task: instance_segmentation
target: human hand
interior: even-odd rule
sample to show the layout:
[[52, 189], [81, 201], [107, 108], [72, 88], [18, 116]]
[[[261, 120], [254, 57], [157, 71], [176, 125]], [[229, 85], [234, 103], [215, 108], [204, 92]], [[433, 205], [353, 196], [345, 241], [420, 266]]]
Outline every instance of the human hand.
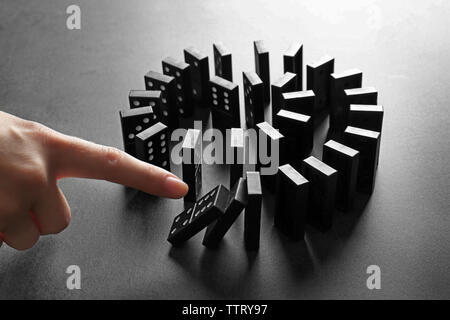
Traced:
[[131, 156], [115, 148], [103, 146], [57, 132], [38, 123], [21, 119], [0, 111], [0, 247], [3, 242], [16, 249], [24, 250], [33, 246], [41, 235], [55, 234], [60, 232], [68, 226], [71, 217], [70, 208], [56, 181], [62, 178], [74, 177], [106, 180], [132, 187], [157, 196], [172, 198], [179, 198], [187, 194], [188, 186], [171, 173], [165, 170], [138, 160]]

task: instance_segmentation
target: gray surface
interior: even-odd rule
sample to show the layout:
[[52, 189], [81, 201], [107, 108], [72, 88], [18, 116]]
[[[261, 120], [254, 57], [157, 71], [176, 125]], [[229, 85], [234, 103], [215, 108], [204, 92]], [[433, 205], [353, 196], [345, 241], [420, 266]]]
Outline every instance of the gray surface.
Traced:
[[[73, 219], [69, 228], [59, 235], [42, 238], [32, 250], [20, 253], [4, 247], [0, 248], [0, 298], [358, 298], [450, 298], [450, 260], [449, 173], [448, 164], [450, 44], [450, 4], [446, 1], [398, 1], [375, 4], [371, 1], [354, 1], [345, 5], [332, 1], [325, 3], [292, 1], [256, 3], [247, 1], [76, 1], [82, 9], [82, 31], [68, 31], [65, 27], [65, 8], [74, 1], [47, 0], [33, 1], [1, 0], [0, 5], [0, 103], [2, 110], [41, 122], [58, 130], [100, 143], [122, 147], [118, 110], [127, 105], [127, 90], [143, 88], [143, 76], [150, 69], [161, 70], [160, 62], [167, 54], [182, 58], [182, 49], [193, 44], [212, 57], [212, 41], [223, 41], [232, 52], [235, 81], [242, 87], [241, 71], [254, 69], [252, 41], [261, 38], [266, 40], [270, 49], [272, 80], [282, 73], [282, 53], [292, 41], [303, 41], [305, 62], [311, 62], [328, 53], [336, 58], [336, 72], [355, 67], [364, 71], [363, 85], [376, 87], [385, 110], [379, 169], [375, 190], [362, 215], [338, 216], [334, 230], [325, 234], [309, 230], [306, 243], [289, 243], [273, 228], [270, 197], [264, 198], [261, 248], [257, 256], [247, 256], [243, 246], [243, 216], [232, 228], [218, 251], [207, 251], [201, 245], [201, 233], [181, 249], [172, 250], [166, 238], [172, 219], [182, 208], [182, 201], [156, 199], [101, 181], [64, 180], [60, 183], [72, 208]], [[382, 273], [382, 290], [370, 292], [366, 287], [366, 267], [371, 264], [380, 265]], [[82, 273], [82, 290], [67, 291], [65, 269], [72, 264], [80, 265]], [[218, 181], [227, 183], [226, 172], [206, 167], [202, 178], [207, 191]], [[318, 129], [314, 155], [320, 155], [327, 126]]]

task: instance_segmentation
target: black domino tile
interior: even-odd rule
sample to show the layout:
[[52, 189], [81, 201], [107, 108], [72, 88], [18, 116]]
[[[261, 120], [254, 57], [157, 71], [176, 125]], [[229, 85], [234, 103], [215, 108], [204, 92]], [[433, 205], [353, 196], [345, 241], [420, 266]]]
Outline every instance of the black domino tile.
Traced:
[[292, 43], [284, 54], [283, 59], [284, 73], [289, 72], [297, 74], [297, 90], [301, 91], [303, 87], [303, 45], [299, 43]]
[[283, 106], [283, 98], [282, 93], [296, 91], [297, 76], [293, 73], [287, 72], [274, 82], [271, 87], [272, 103], [272, 121], [274, 117]]
[[164, 124], [159, 122], [136, 135], [136, 152], [139, 159], [143, 161], [160, 167], [166, 170], [170, 171], [170, 163], [169, 140], [169, 134], [168, 127]]
[[336, 132], [340, 132], [345, 129], [346, 113], [346, 108], [347, 104], [344, 90], [348, 89], [359, 88], [362, 86], [362, 72], [357, 69], [351, 69], [343, 72], [337, 73], [332, 73], [330, 76], [330, 127], [331, 131]]
[[157, 122], [158, 122], [158, 118], [154, 112], [152, 107], [143, 107], [139, 108], [121, 110], [119, 113], [121, 123], [122, 133], [124, 148], [125, 152], [131, 155], [136, 157], [135, 136], [142, 131], [148, 128]]
[[277, 114], [275, 118], [279, 131], [284, 137], [284, 152], [285, 158], [283, 163], [289, 163], [297, 167], [296, 164], [310, 154], [313, 148], [313, 139], [314, 133], [312, 120], [311, 116], [306, 115], [282, 109]]
[[183, 156], [182, 170], [183, 180], [189, 185], [189, 190], [184, 199], [185, 202], [195, 202], [197, 198], [201, 191], [202, 169], [202, 139], [200, 130], [194, 129], [188, 129], [182, 145], [182, 158]]
[[360, 152], [360, 158], [357, 177], [357, 190], [361, 192], [370, 194], [373, 192], [378, 165], [381, 134], [380, 132], [349, 126], [344, 130], [344, 144]]
[[249, 71], [247, 72], [243, 72], [243, 88], [244, 92], [245, 112], [245, 116], [247, 128], [255, 128], [256, 124], [264, 121], [264, 114], [265, 110], [264, 99], [264, 85], [261, 79], [256, 73], [257, 72]]
[[[274, 192], [275, 190], [275, 177], [278, 165], [285, 163], [286, 159], [285, 150], [285, 138], [278, 130], [274, 128], [267, 122], [257, 124], [258, 131], [257, 158], [256, 170], [261, 172], [263, 182], [269, 191]], [[269, 157], [269, 159], [265, 159], [270, 163], [263, 163], [262, 155], [264, 157]], [[276, 146], [278, 146], [278, 153], [272, 147], [272, 143]], [[266, 153], [261, 148], [266, 145]], [[268, 174], [267, 170], [274, 171], [272, 174]]]
[[175, 94], [176, 114], [180, 117], [184, 118], [192, 116], [194, 108], [193, 106], [192, 97], [191, 78], [190, 65], [182, 61], [179, 61], [171, 57], [166, 57], [162, 62], [163, 74], [171, 76], [175, 78], [175, 82], [176, 86], [175, 90]]
[[291, 165], [287, 164], [279, 167], [276, 177], [275, 213], [274, 218], [274, 225], [277, 228], [288, 237], [293, 240], [300, 240], [304, 239], [305, 230], [305, 226], [307, 219], [308, 204], [309, 186], [309, 182], [296, 170]]
[[133, 109], [148, 106], [152, 106], [154, 113], [159, 117], [157, 118], [162, 119], [161, 104], [161, 90], [129, 90], [129, 104], [131, 109]]
[[332, 225], [335, 203], [337, 179], [337, 171], [333, 168], [314, 157], [310, 156], [302, 161], [301, 173], [310, 182], [309, 194], [308, 217], [308, 222], [322, 231], [326, 231], [330, 229]]
[[221, 184], [209, 192], [193, 205], [175, 217], [169, 232], [168, 241], [174, 246], [179, 246], [197, 234], [215, 220], [224, 214], [229, 198], [229, 190]]
[[270, 73], [269, 56], [269, 52], [263, 40], [254, 41], [255, 70], [255, 71], [263, 82], [264, 94], [263, 96], [265, 104], [270, 104]]
[[229, 165], [230, 173], [230, 188], [235, 185], [238, 181], [243, 175], [244, 154], [244, 130], [241, 128], [232, 128], [229, 130], [229, 134], [227, 134], [226, 141], [228, 149], [226, 153], [227, 161]]
[[165, 75], [161, 73], [153, 71], [149, 71], [144, 77], [145, 84], [146, 90], [161, 90], [160, 109], [160, 121], [169, 126], [169, 128], [171, 131], [175, 129], [179, 126], [177, 110], [176, 103], [176, 87], [175, 78], [171, 76]]
[[240, 117], [239, 90], [238, 85], [220, 77], [214, 75], [209, 82], [209, 86], [210, 104], [212, 108], [212, 117], [213, 127], [225, 132], [224, 130], [232, 127], [241, 128]]
[[322, 161], [333, 168], [337, 170], [336, 204], [337, 208], [343, 211], [347, 211], [352, 209], [356, 191], [356, 184], [360, 153], [356, 150], [333, 140], [328, 140], [323, 147], [323, 152]]
[[223, 215], [222, 215], [208, 226], [205, 233], [202, 244], [209, 248], [213, 248], [217, 246], [223, 238], [227, 232], [247, 205], [247, 186], [245, 178], [240, 178], [230, 191], [230, 197], [228, 202], [227, 207]]
[[185, 62], [190, 65], [191, 84], [192, 94], [192, 99], [197, 106], [204, 107], [209, 107], [208, 82], [210, 78], [209, 71], [209, 62], [208, 57], [202, 53], [196, 48], [191, 46], [191, 47], [185, 49], [184, 54]]
[[252, 172], [250, 171], [246, 173], [248, 201], [247, 202], [247, 207], [245, 208], [244, 221], [244, 238], [245, 246], [247, 250], [258, 250], [260, 243], [261, 216], [262, 194], [262, 189], [260, 176], [259, 172]]
[[373, 105], [377, 105], [378, 94], [377, 90], [373, 87], [364, 87], [362, 88], [348, 89], [344, 90], [345, 98], [345, 107], [343, 111], [344, 113], [344, 129], [348, 125], [348, 121], [350, 105], [354, 104]]
[[[282, 93], [282, 98], [281, 109], [289, 110], [290, 111], [303, 114], [308, 115], [312, 117], [314, 122], [315, 98], [315, 93], [311, 90], [307, 90], [305, 91], [298, 91], [288, 92]], [[276, 124], [274, 121], [274, 125]]]
[[382, 132], [382, 126], [384, 113], [383, 106], [379, 105], [352, 104], [351, 104], [349, 112], [349, 118], [348, 125], [374, 131]]
[[307, 90], [312, 90], [316, 97], [315, 110], [315, 114], [326, 112], [328, 113], [330, 109], [330, 83], [331, 81], [330, 76], [334, 71], [334, 58], [329, 56], [325, 56], [317, 61], [307, 65], [306, 69], [307, 71]]
[[232, 54], [225, 46], [222, 42], [218, 42], [213, 44], [214, 65], [215, 69], [215, 75], [219, 77], [223, 78], [231, 82], [233, 81], [232, 66]]

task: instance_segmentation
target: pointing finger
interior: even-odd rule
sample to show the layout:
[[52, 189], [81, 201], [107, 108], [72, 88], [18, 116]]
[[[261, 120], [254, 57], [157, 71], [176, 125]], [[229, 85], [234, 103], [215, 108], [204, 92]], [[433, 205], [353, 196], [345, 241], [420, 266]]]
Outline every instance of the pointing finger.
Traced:
[[77, 138], [58, 133], [55, 145], [52, 152], [52, 158], [55, 164], [55, 173], [58, 178], [69, 177], [74, 177], [98, 179], [106, 180], [132, 187], [154, 195], [172, 198], [179, 198], [183, 196], [187, 193], [188, 187], [184, 182], [171, 173], [163, 169], [139, 160], [115, 148], [100, 145]]

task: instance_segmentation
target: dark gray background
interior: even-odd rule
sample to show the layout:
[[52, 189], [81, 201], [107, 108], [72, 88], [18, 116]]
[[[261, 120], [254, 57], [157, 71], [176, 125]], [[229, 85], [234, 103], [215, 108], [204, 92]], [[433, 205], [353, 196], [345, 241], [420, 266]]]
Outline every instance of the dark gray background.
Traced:
[[[150, 69], [161, 71], [161, 59], [169, 54], [182, 59], [182, 49], [193, 44], [212, 58], [212, 42], [223, 41], [232, 52], [235, 83], [242, 84], [241, 71], [254, 69], [252, 40], [265, 39], [270, 50], [272, 80], [281, 74], [283, 52], [292, 40], [304, 42], [304, 62], [312, 62], [327, 53], [336, 58], [336, 72], [355, 67], [364, 71], [363, 85], [376, 87], [385, 110], [379, 168], [375, 190], [363, 213], [344, 216], [338, 212], [334, 230], [324, 234], [309, 229], [305, 243], [290, 243], [273, 228], [272, 198], [265, 197], [260, 251], [256, 256], [247, 254], [243, 246], [243, 216], [233, 227], [218, 251], [205, 250], [201, 244], [202, 233], [191, 240], [185, 248], [173, 250], [166, 239], [172, 219], [182, 209], [183, 201], [155, 199], [111, 183], [71, 179], [59, 182], [71, 205], [73, 218], [70, 227], [59, 235], [43, 237], [32, 250], [17, 252], [5, 246], [0, 249], [0, 298], [301, 298], [450, 298], [450, 241], [448, 145], [449, 109], [450, 4], [446, 1], [400, 1], [377, 3], [373, 1], [336, 2], [298, 1], [120, 1], [0, 0], [0, 103], [2, 110], [43, 123], [57, 130], [107, 145], [122, 147], [118, 110], [127, 106], [128, 89], [144, 87], [143, 76]], [[74, 32], [66, 29], [66, 7], [72, 3], [81, 5], [83, 29]], [[382, 273], [382, 290], [371, 291], [366, 288], [366, 267], [372, 264], [380, 265]], [[73, 264], [80, 266], [82, 274], [82, 290], [66, 290], [66, 268]], [[206, 191], [218, 182], [228, 183], [226, 172], [205, 166], [203, 180]], [[314, 154], [320, 155], [327, 128], [325, 124], [317, 130]]]

